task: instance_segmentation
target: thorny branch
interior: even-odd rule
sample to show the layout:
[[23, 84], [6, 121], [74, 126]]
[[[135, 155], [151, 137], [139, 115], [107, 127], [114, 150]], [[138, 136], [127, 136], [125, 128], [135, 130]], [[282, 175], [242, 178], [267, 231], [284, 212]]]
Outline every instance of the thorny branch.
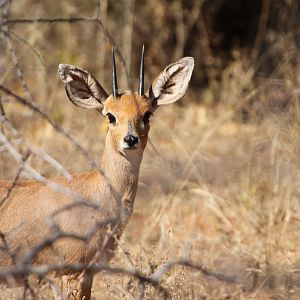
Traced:
[[[220, 272], [206, 268], [204, 265], [188, 260], [179, 260], [171, 260], [159, 266], [153, 274], [147, 275], [144, 274], [140, 271], [134, 268], [127, 268], [115, 267], [105, 264], [100, 263], [90, 264], [79, 263], [69, 264], [68, 263], [47, 265], [36, 265], [26, 264], [16, 265], [12, 267], [0, 269], [0, 280], [11, 276], [15, 278], [24, 276], [35, 275], [43, 278], [55, 271], [61, 271], [72, 270], [78, 272], [87, 271], [94, 275], [102, 271], [107, 271], [108, 273], [119, 274], [124, 274], [132, 277], [138, 280], [143, 285], [150, 285], [163, 295], [165, 299], [169, 299], [170, 297], [169, 293], [163, 285], [163, 278], [165, 274], [175, 267], [180, 266], [186, 267], [199, 272], [206, 276], [208, 276], [223, 282], [239, 284], [239, 279], [235, 276], [226, 275]], [[141, 299], [143, 291], [141, 291]]]

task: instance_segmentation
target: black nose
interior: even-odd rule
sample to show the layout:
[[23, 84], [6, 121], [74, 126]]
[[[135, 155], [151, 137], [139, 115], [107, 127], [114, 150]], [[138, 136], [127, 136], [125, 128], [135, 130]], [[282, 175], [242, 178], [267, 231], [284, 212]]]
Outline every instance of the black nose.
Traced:
[[136, 145], [137, 144], [139, 139], [138, 138], [138, 137], [131, 135], [127, 135], [124, 139], [124, 141], [129, 145], [127, 146], [132, 147]]

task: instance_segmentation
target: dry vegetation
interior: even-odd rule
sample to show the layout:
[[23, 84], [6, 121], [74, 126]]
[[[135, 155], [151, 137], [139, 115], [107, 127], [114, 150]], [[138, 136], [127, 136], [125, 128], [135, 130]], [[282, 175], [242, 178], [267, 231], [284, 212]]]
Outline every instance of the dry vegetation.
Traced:
[[[133, 215], [123, 236], [112, 265], [131, 269], [135, 268], [148, 277], [167, 261], [185, 258], [211, 272], [206, 273], [187, 266], [175, 265], [162, 278], [161, 284], [170, 294], [172, 299], [299, 299], [300, 291], [300, 107], [299, 3], [295, 0], [254, 1], [241, 33], [237, 34], [234, 19], [230, 33], [228, 23], [222, 31], [214, 18], [227, 22], [226, 11], [244, 17], [245, 9], [235, 0], [231, 6], [228, 1], [149, 1], [143, 4], [133, 0], [121, 1], [100, 1], [100, 10], [97, 1], [64, 1], [59, 4], [53, 1], [14, 0], [8, 13], [8, 19], [39, 18], [100, 17], [125, 57], [133, 78], [137, 78], [139, 54], [142, 42], [146, 44], [146, 70], [148, 83], [163, 66], [184, 55], [193, 55], [196, 61], [193, 79], [189, 91], [180, 105], [160, 109], [152, 119], [150, 141], [144, 157], [138, 194]], [[6, 27], [2, 25], [0, 77], [2, 86], [34, 102], [60, 126], [69, 132], [97, 162], [103, 148], [106, 125], [96, 112], [85, 111], [72, 107], [57, 76], [57, 65], [62, 62], [75, 64], [89, 70], [110, 90], [110, 43], [98, 25], [86, 22], [66, 23], [54, 22], [42, 24], [9, 24], [9, 36], [5, 36]], [[92, 169], [91, 163], [70, 142], [38, 114], [2, 91], [1, 96], [7, 117], [26, 139], [56, 159], [72, 174]], [[93, 288], [93, 299], [134, 299], [139, 297], [140, 286], [133, 277], [103, 272], [97, 275]], [[2, 146], [0, 158], [1, 178], [13, 179], [19, 167]], [[33, 154], [27, 161], [48, 178], [58, 173], [55, 169]], [[160, 299], [164, 296], [154, 288], [146, 285], [144, 295], [146, 299]], [[14, 299], [23, 292], [1, 289], [0, 299]], [[26, 153], [26, 147], [15, 139], [14, 144], [21, 153]], [[8, 1], [0, 2], [4, 21]], [[48, 292], [42, 292], [40, 298], [50, 298]], [[126, 88], [126, 79], [123, 71], [122, 87]], [[5, 134], [13, 141], [12, 136], [3, 128]], [[24, 80], [17, 76], [21, 69]]]

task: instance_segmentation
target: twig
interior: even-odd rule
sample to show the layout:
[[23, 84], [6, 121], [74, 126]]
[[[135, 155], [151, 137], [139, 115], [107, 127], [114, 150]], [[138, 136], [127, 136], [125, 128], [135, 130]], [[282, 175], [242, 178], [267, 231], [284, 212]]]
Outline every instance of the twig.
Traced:
[[[66, 137], [85, 157], [97, 170], [104, 178], [112, 193], [114, 197], [118, 203], [122, 213], [123, 209], [123, 204], [120, 198], [104, 173], [101, 169], [90, 156], [88, 152], [68, 133], [64, 129], [58, 125], [45, 113], [34, 103], [27, 99], [15, 94], [5, 87], [0, 84], [0, 90], [2, 90], [9, 95], [13, 96], [16, 100], [32, 109], [45, 119], [52, 127], [56, 131]], [[31, 171], [32, 171], [31, 175], [33, 175], [35, 179], [44, 183], [49, 187], [51, 187], [55, 190], [62, 192], [64, 189], [68, 196], [69, 191], [65, 187], [58, 184], [54, 182], [48, 180], [42, 176], [40, 174], [30, 167]], [[5, 136], [3, 134], [2, 136], [6, 141], [4, 144], [8, 145], [7, 150], [11, 151], [15, 154], [16, 150], [9, 144]], [[80, 199], [82, 197], [78, 197], [73, 193], [75, 197], [74, 199]], [[63, 188], [61, 189], [58, 187], [60, 186]], [[20, 159], [20, 157], [17, 158]]]
[[[9, 33], [8, 25], [6, 25], [1, 28], [1, 32], [8, 48], [13, 64], [15, 68], [17, 77], [22, 87], [28, 98], [32, 100], [33, 99], [24, 77], [14, 48], [9, 36], [8, 31]], [[2, 16], [3, 20], [7, 20], [9, 18], [11, 3], [9, 1], [3, 12]]]
[[12, 1], [10, 0], [3, 0], [1, 1], [0, 2], [0, 8], [2, 8], [6, 5]]
[[126, 75], [127, 85], [130, 91], [133, 91], [132, 81], [129, 75], [125, 60], [119, 48], [114, 40], [106, 28], [103, 24], [100, 19], [96, 18], [82, 17], [76, 17], [72, 18], [44, 18], [24, 19], [12, 19], [4, 20], [0, 21], [0, 26], [22, 24], [39, 24], [37, 23], [45, 24], [49, 24], [51, 25], [57, 23], [71, 23], [69, 24], [81, 22], [92, 23], [96, 23], [102, 30], [112, 46], [116, 49], [116, 54], [119, 58], [124, 69]]
[[[101, 261], [101, 257], [104, 251], [106, 246], [111, 239], [114, 238], [114, 234], [115, 234], [120, 225], [120, 220], [116, 221], [118, 222], [115, 222], [114, 226], [111, 231], [106, 230], [106, 234], [103, 243], [102, 241], [101, 249], [98, 250], [92, 258], [90, 262], [89, 261], [89, 266], [90, 266], [100, 261]], [[79, 278], [83, 279], [84, 276], [87, 271], [88, 270], [84, 270], [79, 277]], [[113, 224], [113, 222], [111, 222], [106, 225]]]
[[80, 22], [95, 23], [102, 23], [99, 19], [87, 17], [75, 17], [73, 18], [39, 18], [25, 19], [27, 18], [21, 19], [12, 19], [4, 20], [0, 21], [0, 26], [8, 25], [25, 24], [32, 24], [43, 23], [47, 24], [62, 23], [76, 23]]
[[21, 165], [18, 170], [14, 179], [11, 183], [10, 187], [8, 188], [6, 193], [2, 198], [0, 202], [0, 208], [10, 196], [11, 193], [16, 186], [22, 172], [24, 168], [24, 164], [29, 158], [32, 152], [28, 151], [23, 158], [23, 163], [22, 161]]
[[94, 0], [95, 4], [94, 3], [95, 7], [92, 18], [96, 18], [95, 19], [99, 18], [99, 16], [101, 8], [100, 0]]
[[0, 269], [0, 278], [5, 278], [10, 275], [14, 277], [20, 277], [27, 276], [33, 274], [42, 277], [42, 278], [48, 274], [53, 272], [64, 271], [72, 269], [72, 270], [77, 272], [81, 272], [85, 270], [93, 274], [100, 273], [98, 272], [104, 271], [115, 274], [125, 274], [131, 276], [135, 278], [139, 281], [150, 285], [156, 289], [165, 296], [163, 298], [169, 299], [170, 297], [168, 291], [158, 282], [150, 277], [144, 275], [137, 270], [133, 269], [126, 269], [118, 267], [113, 267], [106, 264], [96, 264], [90, 265], [82, 263], [77, 263], [73, 264], [63, 263], [64, 264], [40, 265], [27, 265], [8, 267], [4, 267]]
[[204, 274], [204, 275], [209, 276], [228, 283], [237, 283], [238, 281], [236, 277], [235, 276], [231, 276], [225, 275], [223, 273], [208, 269], [202, 265], [198, 263], [193, 263], [187, 260], [171, 260], [158, 267], [157, 269], [152, 276], [151, 279], [157, 282], [160, 282], [163, 275], [171, 270], [173, 267], [178, 266], [183, 266], [188, 267], [192, 269], [197, 270]]
[[22, 69], [21, 68], [18, 59], [11, 41], [9, 37], [8, 30], [6, 29], [2, 29], [2, 31], [4, 34], [4, 35], [11, 57], [16, 73], [18, 79], [27, 97], [32, 101], [33, 101], [33, 98], [25, 80]]
[[59, 287], [54, 280], [53, 280], [48, 276], [43, 276], [43, 278], [42, 279], [47, 282], [49, 282], [50, 286], [54, 289], [57, 296], [60, 297], [61, 300], [67, 300], [66, 296], [63, 293]]
[[0, 239], [3, 245], [3, 246], [0, 247], [0, 250], [5, 251], [5, 254], [6, 252], [14, 264], [16, 264], [15, 253], [12, 251], [11, 250], [6, 240], [5, 234], [0, 231]]
[[[64, 136], [72, 142], [72, 143], [86, 158], [97, 170], [101, 174], [102, 174], [114, 197], [118, 203], [120, 209], [122, 214], [124, 209], [123, 204], [120, 198], [104, 173], [101, 169], [90, 156], [88, 152], [68, 133], [64, 129], [58, 125], [45, 113], [34, 103], [27, 99], [15, 94], [5, 87], [0, 84], [0, 90], [2, 90], [6, 93], [14, 97], [16, 100], [32, 109], [44, 118], [56, 131]], [[73, 197], [78, 200], [83, 200], [88, 204], [86, 205], [91, 205], [92, 202], [86, 201], [81, 197], [72, 192], [70, 194], [70, 190], [65, 188], [65, 187], [54, 182], [48, 180], [31, 167], [25, 164], [26, 169], [28, 169], [30, 174], [34, 179], [44, 183], [49, 187], [55, 190], [63, 193], [68, 196]], [[2, 133], [0, 138], [7, 149], [13, 156], [17, 161], [21, 162], [21, 157], [9, 142], [5, 136]]]
[[44, 160], [48, 163], [55, 169], [62, 174], [70, 181], [72, 178], [71, 174], [55, 159], [49, 155], [45, 152], [39, 149], [23, 138], [20, 134], [12, 125], [8, 120], [5, 114], [0, 120], [5, 126], [13, 136], [18, 143], [22, 143], [28, 147], [30, 151]]
[[69, 197], [74, 201], [77, 201], [89, 207], [98, 208], [97, 204], [91, 201], [88, 201], [78, 194], [74, 192], [62, 185], [56, 182], [47, 179], [36, 171], [35, 169], [31, 167], [28, 163], [24, 162], [24, 158], [22, 156], [12, 145], [5, 136], [0, 131], [0, 142], [2, 142], [12, 156], [18, 163], [22, 164], [23, 161], [24, 165], [24, 171], [26, 171], [29, 177], [42, 183], [43, 183], [50, 188], [59, 193], [61, 193]]
[[30, 284], [28, 277], [27, 275], [24, 282], [23, 300], [26, 300], [26, 295], [28, 290], [29, 291], [31, 296], [32, 296], [33, 299], [36, 299], [36, 295]]
[[53, 244], [61, 239], [65, 239], [65, 238], [82, 241], [85, 242], [88, 240], [88, 234], [87, 236], [74, 234], [72, 233], [65, 233], [60, 231], [54, 233], [48, 238], [44, 239], [39, 243], [37, 245], [30, 249], [29, 253], [23, 258], [21, 264], [27, 265], [32, 263], [35, 257], [42, 251], [46, 248], [51, 247]]
[[6, 33], [10, 39], [14, 39], [25, 45], [27, 45], [30, 49], [36, 56], [38, 59], [40, 63], [44, 68], [46, 67], [41, 55], [34, 47], [34, 46], [30, 44], [27, 40], [23, 38], [16, 33], [10, 30], [11, 31], [7, 31]]
[[7, 88], [2, 85], [0, 85], [0, 90], [11, 96], [24, 105], [30, 107], [31, 109], [37, 113], [51, 125], [54, 130], [61, 134], [69, 140], [77, 150], [79, 150], [84, 156], [92, 165], [94, 167], [98, 170], [99, 170], [99, 168], [95, 161], [91, 158], [88, 152], [77, 142], [75, 140], [72, 136], [61, 127], [54, 122], [45, 112], [43, 112], [37, 104], [29, 100], [14, 93]]

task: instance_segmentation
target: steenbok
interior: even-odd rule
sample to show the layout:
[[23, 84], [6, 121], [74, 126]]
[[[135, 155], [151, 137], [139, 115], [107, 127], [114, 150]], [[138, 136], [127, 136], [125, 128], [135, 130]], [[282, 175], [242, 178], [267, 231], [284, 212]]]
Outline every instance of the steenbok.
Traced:
[[[118, 241], [132, 213], [137, 190], [140, 166], [147, 141], [149, 129], [149, 119], [159, 106], [172, 103], [183, 97], [188, 87], [194, 65], [194, 58], [185, 57], [169, 65], [155, 78], [148, 91], [144, 93], [144, 48], [141, 60], [138, 93], [125, 92], [121, 94], [118, 90], [114, 51], [112, 53], [112, 95], [109, 96], [93, 76], [86, 71], [75, 66], [67, 64], [59, 64], [59, 75], [64, 84], [68, 96], [71, 102], [79, 107], [99, 110], [109, 124], [104, 151], [101, 161], [101, 170], [75, 175], [69, 180], [63, 177], [52, 178], [51, 180], [86, 200], [74, 202], [71, 196], [54, 190], [39, 182], [27, 181], [18, 183], [12, 191], [8, 200], [4, 202], [0, 208], [0, 230], [2, 238], [0, 242], [0, 272], [10, 267], [27, 266], [59, 266], [52, 272], [55, 278], [64, 276], [63, 290], [73, 294], [76, 299], [90, 299], [93, 274], [89, 268], [82, 271], [78, 266], [100, 262], [105, 263], [109, 262]], [[2, 279], [8, 286], [25, 283], [21, 275]], [[6, 193], [10, 183], [1, 181], [0, 190], [2, 196]], [[75, 293], [71, 281], [77, 284]]]

